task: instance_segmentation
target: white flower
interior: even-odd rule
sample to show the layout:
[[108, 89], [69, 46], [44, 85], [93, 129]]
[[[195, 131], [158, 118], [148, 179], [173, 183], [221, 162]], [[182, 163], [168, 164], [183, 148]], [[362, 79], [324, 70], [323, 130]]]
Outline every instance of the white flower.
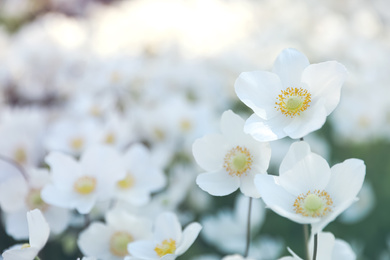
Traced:
[[358, 159], [349, 159], [330, 168], [326, 160], [316, 154], [311, 152], [309, 145], [305, 142], [297, 142], [292, 144], [280, 167], [280, 176], [264, 175], [257, 175], [255, 179], [255, 185], [259, 190], [263, 199], [267, 206], [280, 215], [298, 223], [307, 224], [312, 224], [312, 234], [320, 232], [326, 225], [332, 221], [355, 201], [356, 197], [362, 186], [365, 175], [365, 166], [363, 161]]
[[236, 254], [234, 255], [229, 255], [222, 258], [222, 260], [256, 260], [253, 258], [246, 258], [240, 255]]
[[196, 140], [193, 145], [193, 154], [197, 163], [207, 172], [201, 174], [197, 177], [196, 182], [200, 188], [212, 195], [217, 196], [222, 196], [230, 194], [239, 188], [244, 195], [256, 198], [260, 197], [259, 193], [256, 189], [253, 181], [255, 176], [261, 174], [265, 174], [268, 168], [271, 154], [269, 143], [260, 143], [255, 140], [249, 135], [243, 132], [244, 120], [239, 116], [228, 110], [223, 113], [221, 120], [221, 128], [222, 134], [210, 134]]
[[16, 245], [9, 249], [5, 251], [2, 255], [4, 260], [33, 260], [37, 256], [39, 251], [44, 247], [48, 239], [50, 231], [49, 226], [45, 219], [40, 210], [36, 209], [27, 213], [27, 217], [29, 232], [29, 244], [20, 245]]
[[112, 196], [115, 184], [125, 177], [126, 172], [119, 154], [112, 148], [105, 146], [92, 146], [85, 151], [81, 156], [80, 161], [77, 161], [68, 155], [57, 152], [52, 152], [44, 159], [50, 168], [52, 174], [51, 178], [52, 182], [45, 186], [41, 193], [42, 199], [47, 203], [61, 207], [72, 209], [76, 209], [79, 213], [84, 214], [89, 213], [96, 202], [109, 200]]
[[106, 224], [99, 222], [94, 222], [86, 229], [81, 233], [78, 239], [78, 245], [82, 253], [87, 256], [97, 257], [104, 260], [122, 260], [125, 256], [129, 255], [127, 248], [128, 243], [141, 239], [147, 238], [151, 235], [150, 228], [151, 226], [148, 221], [136, 217], [121, 210], [107, 211], [106, 218]]
[[33, 168], [26, 171], [27, 177], [26, 175], [27, 180], [19, 175], [12, 177], [0, 184], [0, 203], [4, 212], [6, 233], [16, 239], [23, 239], [28, 238], [28, 227], [26, 219], [26, 214], [28, 210], [31, 210], [36, 208], [41, 210], [50, 227], [51, 232], [55, 234], [61, 233], [67, 227], [70, 217], [69, 210], [51, 205], [49, 205], [42, 200], [41, 195], [41, 188], [49, 182], [49, 174], [47, 169], [39, 169]]
[[[339, 239], [335, 239], [334, 235], [329, 232], [320, 232], [318, 234], [317, 255], [317, 259], [322, 260], [355, 260], [356, 256], [349, 244], [343, 240]], [[289, 247], [288, 250], [293, 256], [286, 256], [279, 259], [280, 260], [303, 260], [299, 256], [294, 253]], [[309, 252], [310, 256], [313, 256], [314, 241], [312, 238], [309, 242]]]
[[133, 257], [127, 258], [132, 260], [137, 259], [147, 259], [151, 260], [156, 259], [172, 260], [186, 252], [195, 240], [202, 228], [200, 224], [195, 222], [190, 224], [182, 231], [181, 225], [178, 220], [176, 215], [170, 212], [166, 212], [160, 214], [157, 218], [154, 227], [154, 235], [153, 240], [142, 240], [133, 242], [128, 245], [128, 250]]
[[306, 56], [294, 49], [285, 49], [279, 55], [274, 63], [273, 72], [260, 71], [244, 72], [240, 75], [236, 81], [235, 86], [236, 93], [240, 100], [252, 109], [255, 113], [246, 121], [245, 128], [245, 132], [249, 133], [256, 139], [260, 141], [270, 141], [279, 139], [288, 136], [292, 138], [300, 138], [311, 132], [320, 129], [325, 122], [327, 117], [335, 108], [339, 102], [341, 87], [347, 75], [345, 67], [339, 63], [334, 61], [323, 62], [316, 64], [310, 64]]
[[151, 193], [155, 192], [163, 188], [166, 184], [166, 178], [162, 170], [154, 164], [151, 158], [149, 150], [143, 144], [134, 144], [128, 149], [122, 157], [122, 163], [125, 167], [126, 171], [126, 176], [115, 184], [115, 196], [119, 199], [126, 201], [133, 205], [138, 206], [147, 204], [150, 201]]

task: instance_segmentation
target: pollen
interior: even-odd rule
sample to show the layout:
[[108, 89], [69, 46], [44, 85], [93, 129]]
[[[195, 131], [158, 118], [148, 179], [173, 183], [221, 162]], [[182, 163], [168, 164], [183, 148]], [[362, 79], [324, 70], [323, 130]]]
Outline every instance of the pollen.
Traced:
[[134, 186], [135, 179], [134, 178], [130, 173], [127, 173], [124, 179], [121, 180], [117, 182], [117, 187], [123, 190], [125, 190], [129, 189]]
[[279, 94], [275, 103], [275, 108], [287, 117], [288, 115], [292, 118], [297, 115], [299, 115], [304, 111], [310, 106], [311, 99], [311, 95], [306, 89], [298, 88], [292, 88], [290, 87], [285, 90], [281, 90], [281, 94]]
[[94, 177], [88, 176], [84, 176], [77, 179], [74, 184], [74, 190], [80, 194], [85, 195], [92, 193], [95, 190], [96, 186], [96, 180]]
[[165, 239], [161, 244], [156, 246], [154, 250], [160, 258], [168, 254], [172, 254], [175, 252], [176, 248], [176, 241], [172, 239]]
[[127, 246], [129, 243], [134, 241], [134, 239], [129, 233], [125, 232], [118, 231], [118, 232], [113, 233], [110, 238], [109, 244], [110, 246], [110, 251], [113, 255], [124, 258], [123, 257], [129, 254], [127, 248]]
[[236, 146], [227, 153], [224, 159], [224, 163], [223, 166], [226, 170], [231, 176], [235, 175], [240, 177], [243, 174], [248, 172], [251, 168], [253, 162], [252, 157], [252, 156], [247, 148], [239, 146]]
[[323, 217], [333, 210], [332, 209], [333, 202], [330, 196], [326, 191], [314, 190], [313, 192], [309, 191], [305, 194], [302, 194], [297, 197], [293, 205], [295, 213], [302, 215], [306, 217]]
[[84, 144], [84, 142], [83, 138], [79, 137], [76, 137], [70, 140], [70, 144], [71, 148], [72, 148], [76, 150], [78, 150], [82, 148]]

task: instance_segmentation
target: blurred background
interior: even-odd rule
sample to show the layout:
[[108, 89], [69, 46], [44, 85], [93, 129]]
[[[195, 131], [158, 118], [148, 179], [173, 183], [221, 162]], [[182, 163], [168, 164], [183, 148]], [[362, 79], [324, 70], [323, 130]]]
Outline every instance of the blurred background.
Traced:
[[[223, 111], [231, 109], [246, 119], [252, 112], [238, 100], [234, 92], [234, 81], [242, 71], [271, 70], [274, 60], [282, 49], [292, 47], [304, 53], [312, 64], [335, 59], [346, 66], [349, 76], [342, 90], [341, 102], [322, 129], [304, 139], [332, 165], [349, 158], [359, 158], [365, 161], [367, 168], [366, 179], [358, 202], [325, 229], [351, 244], [359, 259], [390, 259], [390, 107], [390, 2], [386, 0], [305, 1], [267, 0], [0, 0], [0, 154], [2, 158], [0, 181], [7, 179], [12, 170], [21, 173], [30, 167], [42, 166], [44, 157], [48, 151], [56, 149], [68, 150], [77, 157], [81, 145], [64, 143], [63, 139], [72, 135], [84, 138], [83, 142], [102, 142], [111, 143], [121, 149], [134, 142], [142, 142], [150, 148], [155, 161], [170, 178], [169, 187], [154, 197], [180, 214], [183, 223], [196, 220], [217, 230], [221, 223], [240, 223], [230, 215], [239, 210], [236, 193], [225, 197], [212, 197], [199, 189], [193, 180], [201, 170], [192, 159], [191, 146], [194, 140], [206, 134], [219, 131], [218, 124]], [[251, 255], [256, 259], [274, 259], [287, 254], [287, 246], [303, 257], [303, 227], [262, 208], [254, 228]], [[229, 253], [239, 253], [245, 236], [239, 232], [232, 234], [237, 240], [222, 241], [203, 231], [189, 251], [179, 259], [217, 259]], [[75, 259], [82, 256], [76, 244], [78, 231], [82, 230], [75, 215], [66, 228], [52, 237], [40, 255], [42, 260], [55, 259]], [[283, 139], [272, 143], [272, 157], [269, 174], [278, 174], [278, 167], [292, 140]], [[7, 213], [3, 211], [0, 235], [0, 252], [18, 242], [13, 236], [6, 233]], [[17, 167], [8, 163], [7, 158], [18, 163]]]

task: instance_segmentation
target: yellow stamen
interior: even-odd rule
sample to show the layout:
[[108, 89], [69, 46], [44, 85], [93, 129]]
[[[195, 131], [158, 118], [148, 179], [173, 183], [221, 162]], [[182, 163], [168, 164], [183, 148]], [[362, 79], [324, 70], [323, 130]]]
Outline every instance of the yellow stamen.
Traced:
[[224, 164], [223, 166], [230, 175], [233, 175], [240, 176], [244, 173], [245, 173], [251, 169], [252, 161], [252, 156], [248, 150], [248, 149], [244, 147], [236, 146], [227, 153], [224, 159]]
[[121, 180], [117, 182], [117, 186], [121, 189], [125, 190], [131, 188], [133, 186], [134, 186], [135, 179], [134, 178], [130, 173], [127, 173], [124, 179]]
[[31, 247], [29, 243], [26, 243], [22, 245], [21, 248], [21, 249], [30, 248]]
[[105, 138], [104, 141], [106, 144], [114, 144], [116, 139], [115, 134], [113, 133], [108, 133]]
[[95, 190], [96, 186], [96, 179], [93, 177], [88, 176], [84, 176], [79, 178], [75, 181], [74, 186], [75, 191], [83, 195], [86, 195], [91, 193]]
[[310, 105], [311, 99], [311, 95], [306, 89], [298, 88], [290, 88], [290, 87], [285, 90], [281, 90], [281, 94], [278, 95], [276, 104], [275, 108], [280, 111], [286, 116], [290, 116], [291, 118], [297, 115], [306, 110]]
[[295, 212], [304, 216], [309, 217], [322, 217], [327, 215], [332, 209], [333, 202], [331, 198], [327, 192], [323, 190], [322, 191], [318, 190], [314, 190], [314, 192], [309, 191], [305, 194], [302, 194], [297, 197], [293, 205]]
[[114, 233], [111, 237], [109, 243], [110, 247], [110, 251], [113, 255], [124, 258], [123, 257], [129, 254], [127, 249], [127, 245], [134, 240], [132, 236], [126, 232], [121, 232], [119, 231]]
[[168, 254], [172, 254], [175, 252], [176, 248], [176, 241], [172, 239], [167, 240], [167, 239], [163, 241], [162, 244], [156, 246], [154, 250], [157, 254], [160, 257], [164, 256]]
[[27, 159], [27, 154], [24, 148], [20, 147], [18, 148], [14, 151], [14, 159], [17, 163], [22, 164], [26, 163]]

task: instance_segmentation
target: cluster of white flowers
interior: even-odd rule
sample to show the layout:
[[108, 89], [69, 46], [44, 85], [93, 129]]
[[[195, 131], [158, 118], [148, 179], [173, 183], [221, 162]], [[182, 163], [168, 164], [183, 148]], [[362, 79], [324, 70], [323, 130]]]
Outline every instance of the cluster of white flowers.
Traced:
[[[353, 224], [365, 217], [373, 207], [375, 198], [370, 183], [364, 182], [365, 164], [360, 159], [349, 159], [329, 167], [330, 150], [327, 140], [312, 133], [329, 121], [338, 142], [366, 142], [379, 138], [388, 138], [390, 108], [384, 82], [389, 82], [388, 59], [384, 58], [390, 51], [386, 44], [390, 38], [385, 25], [374, 14], [379, 11], [386, 22], [390, 24], [390, 17], [383, 11], [386, 1], [378, 0], [352, 8], [336, 0], [316, 5], [300, 1], [258, 1], [188, 0], [77, 1], [51, 0], [47, 1], [5, 0], [0, 5], [0, 20], [25, 23], [12, 34], [0, 26], [0, 204], [2, 224], [7, 235], [17, 241], [29, 240], [29, 244], [0, 249], [4, 260], [34, 260], [48, 240], [62, 244], [65, 254], [85, 260], [126, 260], [175, 259], [186, 253], [197, 238], [203, 242], [182, 258], [194, 260], [262, 260], [279, 258], [286, 249], [284, 238], [260, 234], [260, 229], [266, 221], [267, 208], [297, 223], [311, 225], [311, 236], [307, 244], [310, 256], [316, 250], [319, 259], [354, 259], [356, 255], [347, 243], [322, 230], [340, 215], [340, 221]], [[223, 209], [218, 208], [219, 196], [235, 196], [236, 204]], [[247, 245], [247, 227], [255, 239], [251, 240], [249, 254], [242, 253]], [[336, 56], [344, 65], [335, 61], [312, 63], [299, 49], [315, 62]], [[353, 18], [348, 20], [334, 10], [343, 10]], [[272, 71], [259, 70], [270, 65], [278, 53]], [[289, 248], [292, 255], [280, 259], [301, 259]], [[45, 8], [62, 12], [44, 12]], [[270, 174], [278, 168], [278, 176]]]

